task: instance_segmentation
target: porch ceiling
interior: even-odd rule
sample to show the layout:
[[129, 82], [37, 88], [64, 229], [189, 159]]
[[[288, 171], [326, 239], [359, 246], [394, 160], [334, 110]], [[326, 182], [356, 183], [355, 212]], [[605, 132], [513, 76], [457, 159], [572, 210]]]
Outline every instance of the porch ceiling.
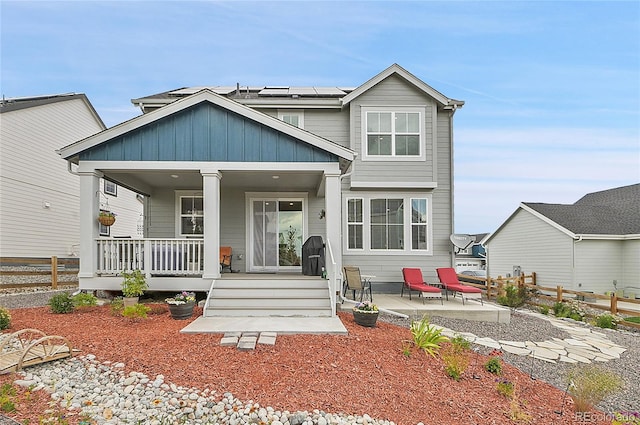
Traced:
[[[237, 189], [243, 188], [247, 190], [283, 192], [290, 191], [316, 191], [321, 184], [323, 173], [318, 171], [222, 171], [221, 187]], [[160, 171], [144, 171], [136, 170], [135, 172], [119, 171], [109, 171], [105, 173], [106, 177], [132, 189], [144, 192], [140, 187], [153, 188], [158, 188], [174, 190], [190, 190], [202, 188], [202, 175], [196, 171], [178, 171], [174, 170]]]

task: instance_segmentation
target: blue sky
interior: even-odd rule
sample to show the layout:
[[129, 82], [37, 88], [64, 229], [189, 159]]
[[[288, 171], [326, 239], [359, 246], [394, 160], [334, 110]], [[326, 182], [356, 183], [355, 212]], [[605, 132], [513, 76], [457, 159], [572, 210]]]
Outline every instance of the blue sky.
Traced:
[[238, 2], [0, 1], [1, 31], [0, 91], [5, 98], [73, 92], [86, 94], [108, 127], [140, 114], [130, 99], [185, 86], [214, 85], [273, 85], [358, 86], [395, 62], [447, 96], [466, 101], [455, 117], [455, 232], [460, 233], [492, 232], [523, 202], [573, 203], [586, 193], [640, 182], [640, 1], [498, 2], [371, 1], [365, 2]]

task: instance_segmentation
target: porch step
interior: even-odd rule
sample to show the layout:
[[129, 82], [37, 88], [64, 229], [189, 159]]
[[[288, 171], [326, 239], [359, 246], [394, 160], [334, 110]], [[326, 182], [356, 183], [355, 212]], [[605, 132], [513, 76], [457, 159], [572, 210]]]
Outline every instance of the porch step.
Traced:
[[299, 279], [289, 277], [285, 279], [260, 277], [254, 278], [247, 277], [227, 279], [221, 279], [215, 282], [209, 298], [209, 304], [205, 313], [206, 317], [218, 316], [279, 317], [331, 317], [331, 302], [326, 280], [315, 278], [304, 277]]

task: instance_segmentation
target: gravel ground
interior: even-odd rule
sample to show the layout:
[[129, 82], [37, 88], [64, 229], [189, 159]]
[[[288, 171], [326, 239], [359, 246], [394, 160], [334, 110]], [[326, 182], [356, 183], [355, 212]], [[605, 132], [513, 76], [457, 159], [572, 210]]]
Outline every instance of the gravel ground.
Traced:
[[[547, 321], [519, 311], [511, 314], [511, 323], [507, 324], [475, 321], [434, 316], [430, 318], [430, 322], [459, 332], [469, 332], [481, 337], [488, 337], [496, 340], [533, 341], [542, 341], [554, 337], [562, 339], [570, 337], [568, 333], [552, 325]], [[638, 364], [640, 357], [640, 332], [634, 331], [593, 328], [605, 334], [611, 341], [628, 349], [619, 358], [599, 365], [619, 375], [624, 380], [624, 388], [619, 392], [609, 397], [597, 407], [605, 412], [640, 411], [640, 368]], [[561, 362], [554, 364], [524, 356], [519, 356], [504, 352], [502, 356], [504, 360], [532, 377], [547, 382], [565, 392], [568, 382], [567, 375], [576, 366]], [[380, 319], [403, 326], [410, 327], [411, 320], [389, 315], [381, 315]], [[492, 349], [474, 344], [473, 346], [479, 353], [488, 354]], [[587, 324], [570, 321], [577, 326], [591, 326]], [[562, 406], [553, 407], [559, 410]]]

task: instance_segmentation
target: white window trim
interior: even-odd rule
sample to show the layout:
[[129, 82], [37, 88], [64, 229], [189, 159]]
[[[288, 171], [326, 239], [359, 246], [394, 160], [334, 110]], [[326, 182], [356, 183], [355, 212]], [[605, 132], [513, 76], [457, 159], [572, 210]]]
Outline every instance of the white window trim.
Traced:
[[282, 121], [284, 121], [284, 116], [289, 115], [294, 115], [298, 117], [298, 128], [303, 129], [304, 129], [304, 111], [296, 110], [280, 110], [279, 108], [278, 113], [278, 118]]
[[[361, 109], [361, 141], [362, 161], [426, 161], [426, 146], [427, 144], [424, 119], [425, 121], [426, 111], [425, 107], [412, 107], [408, 106], [394, 107], [383, 107], [363, 106]], [[395, 155], [394, 143], [391, 155], [368, 155], [367, 130], [367, 112], [382, 112], [397, 113], [407, 112], [419, 114], [419, 123], [420, 127], [419, 131], [420, 143], [419, 141], [420, 155]], [[395, 138], [395, 129], [391, 132]]]
[[[343, 217], [347, 217], [348, 211], [348, 200], [353, 199], [363, 199], [363, 249], [350, 249], [348, 245], [348, 220], [343, 220], [343, 253], [348, 254], [381, 255], [433, 255], [433, 209], [432, 194], [428, 193], [423, 194], [404, 192], [367, 192], [366, 194], [358, 195], [352, 193], [343, 197]], [[404, 199], [404, 217], [403, 221], [404, 231], [404, 249], [385, 250], [383, 249], [371, 249], [370, 201], [373, 199], [398, 199], [400, 198]], [[427, 199], [427, 244], [428, 248], [424, 250], [413, 250], [411, 246], [412, 237], [411, 232], [412, 228], [411, 215], [411, 199]]]
[[203, 197], [203, 207], [204, 205], [204, 197], [202, 191], [184, 190], [176, 190], [175, 193], [175, 238], [204, 238], [204, 229], [202, 235], [190, 234], [185, 234], [187, 235], [181, 233], [181, 204], [180, 199], [183, 197]]
[[[358, 196], [351, 196], [346, 198], [345, 203], [345, 213], [344, 215], [346, 224], [345, 237], [345, 245], [349, 251], [356, 252], [363, 252], [366, 246], [364, 241], [366, 229], [365, 231], [365, 225], [364, 207], [365, 201], [362, 197]], [[353, 224], [362, 226], [363, 242], [362, 240], [363, 248], [349, 248], [349, 226]], [[362, 214], [363, 214], [361, 222], [349, 222], [349, 200], [358, 200], [362, 201]]]

